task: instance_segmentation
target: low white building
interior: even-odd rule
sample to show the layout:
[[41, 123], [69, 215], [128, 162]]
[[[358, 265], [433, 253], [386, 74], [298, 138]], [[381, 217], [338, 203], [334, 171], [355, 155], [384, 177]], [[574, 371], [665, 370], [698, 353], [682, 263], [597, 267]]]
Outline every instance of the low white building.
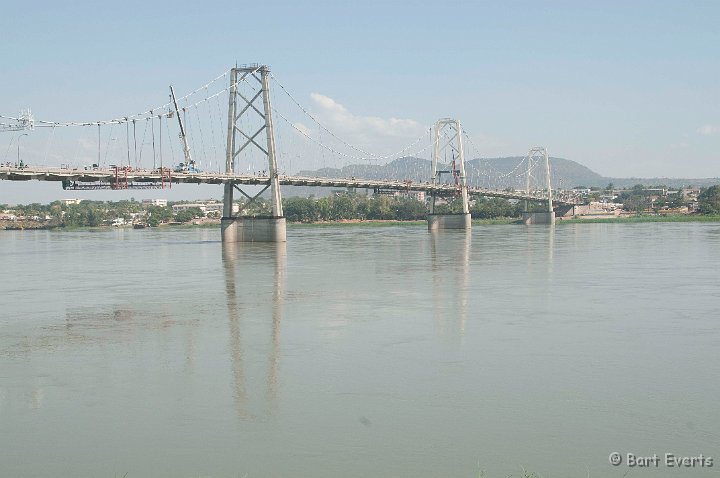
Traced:
[[65, 205], [76, 205], [80, 204], [83, 200], [84, 199], [61, 199], [60, 202]]
[[141, 204], [148, 206], [154, 206], [165, 207], [169, 204], [168, 203], [167, 199], [143, 199]]

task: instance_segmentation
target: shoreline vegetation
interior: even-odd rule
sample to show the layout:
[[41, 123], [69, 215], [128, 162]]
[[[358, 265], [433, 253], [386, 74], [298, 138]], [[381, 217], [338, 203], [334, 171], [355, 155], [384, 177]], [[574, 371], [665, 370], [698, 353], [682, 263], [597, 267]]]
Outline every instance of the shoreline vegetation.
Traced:
[[[131, 200], [101, 201], [74, 199], [59, 200], [45, 205], [37, 203], [12, 206], [0, 204], [0, 230], [26, 229], [85, 230], [116, 228], [153, 228], [218, 227], [223, 209], [222, 202], [215, 200], [169, 202], [163, 199], [137, 201]], [[638, 187], [600, 197], [601, 201], [593, 201], [591, 196], [586, 198], [586, 204], [558, 210], [557, 224], [602, 223], [690, 222], [720, 222], [720, 186], [713, 186], [704, 190], [684, 190], [671, 193], [664, 189]], [[284, 215], [290, 227], [362, 226], [367, 227], [425, 225], [431, 199], [422, 196], [377, 194], [373, 195], [345, 192], [326, 197], [291, 197], [283, 200]], [[520, 224], [524, 208], [524, 202], [504, 199], [478, 197], [470, 202], [469, 209], [474, 225]], [[247, 203], [235, 202], [233, 209], [245, 216], [267, 216], [272, 210], [269, 200], [258, 198]], [[438, 198], [435, 204], [435, 214], [457, 214], [463, 210], [461, 199], [457, 196], [450, 198]], [[530, 203], [530, 211], [543, 211], [542, 205]], [[609, 184], [607, 191], [614, 192]]]
[[[612, 217], [578, 217], [566, 219], [558, 219], [555, 225], [560, 226], [567, 224], [626, 224], [649, 223], [667, 223], [720, 222], [720, 215], [683, 214], [685, 215], [631, 215]], [[293, 228], [353, 227], [367, 227], [372, 228], [397, 226], [412, 227], [423, 227], [427, 224], [425, 220], [363, 220], [359, 219], [351, 220], [336, 220], [309, 222], [294, 222], [288, 221], [288, 227]], [[47, 230], [69, 232], [105, 231], [115, 229], [132, 229], [132, 225], [114, 226], [109, 225], [89, 226], [73, 226], [51, 225], [28, 222], [24, 222], [7, 227], [0, 227], [0, 230]], [[214, 228], [220, 225], [220, 220], [207, 220], [202, 222], [176, 223], [163, 224], [150, 228], [154, 230], [178, 230], [202, 228]], [[517, 218], [509, 217], [488, 219], [473, 219], [471, 223], [475, 226], [500, 225], [519, 225], [523, 223]]]

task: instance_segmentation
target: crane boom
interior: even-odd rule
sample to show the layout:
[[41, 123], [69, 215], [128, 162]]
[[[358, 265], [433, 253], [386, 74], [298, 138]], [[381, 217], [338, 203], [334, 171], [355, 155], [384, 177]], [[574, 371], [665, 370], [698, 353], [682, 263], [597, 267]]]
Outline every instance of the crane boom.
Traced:
[[200, 172], [195, 168], [195, 163], [191, 156], [184, 127], [177, 103], [173, 87], [171, 84], [170, 89], [172, 98], [179, 124], [180, 130], [180, 135], [182, 140], [185, 162], [177, 168], [178, 172]]

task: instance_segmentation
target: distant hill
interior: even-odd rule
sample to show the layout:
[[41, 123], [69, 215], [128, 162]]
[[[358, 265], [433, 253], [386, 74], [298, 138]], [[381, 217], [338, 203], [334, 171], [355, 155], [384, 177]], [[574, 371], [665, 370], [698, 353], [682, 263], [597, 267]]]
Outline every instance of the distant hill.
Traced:
[[[673, 188], [685, 186], [706, 187], [720, 183], [720, 178], [701, 178], [697, 179], [677, 178], [621, 178], [605, 177], [574, 161], [561, 158], [550, 158], [550, 164], [553, 187], [570, 188], [579, 186], [592, 187], [604, 187], [611, 183], [617, 188], [628, 187], [638, 184], [643, 184], [647, 186], [663, 185]], [[430, 179], [431, 164], [429, 160], [413, 157], [407, 157], [395, 160], [385, 165], [357, 164], [346, 166], [342, 168], [327, 168], [299, 171], [299, 175], [326, 177], [351, 177], [371, 179], [393, 179], [410, 180], [414, 182], [426, 182]], [[469, 185], [500, 189], [510, 187], [523, 190], [525, 183], [523, 157], [505, 157], [501, 158], [479, 158], [465, 162]], [[285, 187], [282, 194], [294, 196], [323, 196], [329, 194], [329, 190], [325, 188], [303, 187]], [[544, 173], [538, 169], [534, 174], [542, 179]]]

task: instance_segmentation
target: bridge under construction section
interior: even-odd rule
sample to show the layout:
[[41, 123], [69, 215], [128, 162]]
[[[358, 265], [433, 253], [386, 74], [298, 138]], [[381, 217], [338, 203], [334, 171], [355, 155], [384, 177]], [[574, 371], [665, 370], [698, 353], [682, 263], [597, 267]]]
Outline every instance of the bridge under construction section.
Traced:
[[[57, 167], [32, 167], [22, 164], [0, 166], [0, 179], [12, 181], [57, 181], [68, 190], [171, 188], [173, 184], [222, 184], [224, 188], [224, 205], [221, 223], [223, 242], [285, 242], [286, 226], [283, 213], [280, 186], [310, 186], [387, 191], [421, 191], [430, 196], [428, 226], [429, 230], [470, 229], [469, 196], [495, 197], [523, 201], [525, 205], [523, 219], [526, 224], [554, 224], [553, 205], [575, 204], [571, 199], [553, 198], [548, 154], [544, 147], [531, 148], [526, 158], [526, 169], [520, 172], [525, 179], [525, 190], [506, 189], [502, 190], [468, 186], [463, 137], [469, 138], [457, 119], [443, 118], [437, 121], [431, 129], [431, 168], [425, 182], [402, 180], [388, 180], [280, 175], [278, 167], [276, 138], [273, 112], [288, 120], [271, 105], [270, 88], [270, 69], [264, 65], [251, 65], [229, 69], [229, 86], [220, 92], [228, 92], [224, 172], [203, 172], [198, 168], [192, 156], [186, 132], [187, 110], [180, 107], [171, 86], [172, 100], [167, 112], [157, 116], [162, 131], [162, 118], [177, 118], [182, 143], [183, 161], [178, 167], [169, 168], [160, 166], [149, 169], [130, 166], [130, 123], [134, 129], [140, 119], [156, 119], [152, 109], [146, 118], [127, 117], [101, 122], [73, 123], [40, 122], [34, 124], [54, 128], [68, 126], [98, 126], [98, 164], [85, 168]], [[100, 127], [106, 125], [124, 125], [126, 130], [128, 165], [104, 167], [100, 160]], [[253, 201], [269, 190], [272, 213], [267, 216], [234, 215], [232, 206], [236, 192]], [[242, 154], [251, 150], [261, 157], [266, 168], [261, 173], [245, 174], [236, 172]], [[461, 200], [461, 212], [452, 214], [436, 212], [436, 198], [454, 197]], [[32, 116], [18, 117], [12, 130], [33, 129]], [[543, 204], [542, 212], [530, 212], [529, 203]], [[250, 194], [244, 190], [244, 186], [261, 186], [260, 192]], [[291, 126], [309, 138], [308, 134], [292, 124]], [[363, 150], [348, 144], [352, 148], [365, 154]], [[18, 158], [21, 149], [18, 136]]]

